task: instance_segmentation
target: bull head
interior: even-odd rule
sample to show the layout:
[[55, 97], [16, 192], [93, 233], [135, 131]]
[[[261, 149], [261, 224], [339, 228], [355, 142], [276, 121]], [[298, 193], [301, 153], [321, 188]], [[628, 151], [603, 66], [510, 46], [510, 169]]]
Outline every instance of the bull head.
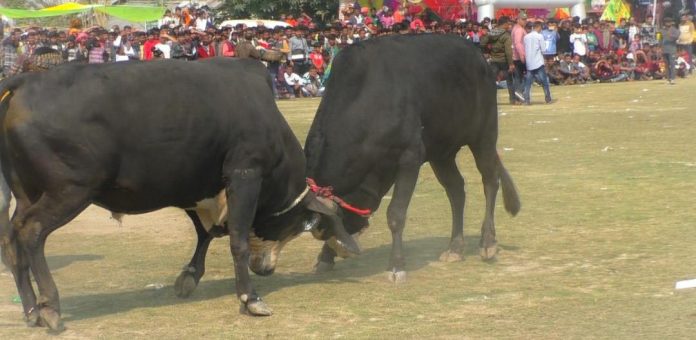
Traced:
[[[310, 194], [308, 197], [307, 209], [314, 212], [305, 225], [305, 230], [311, 231], [314, 237], [320, 240], [329, 240], [328, 244], [339, 254], [359, 255], [360, 248], [355, 239], [346, 231], [339, 213], [338, 205], [334, 202], [328, 199]], [[323, 230], [321, 226], [327, 226]]]

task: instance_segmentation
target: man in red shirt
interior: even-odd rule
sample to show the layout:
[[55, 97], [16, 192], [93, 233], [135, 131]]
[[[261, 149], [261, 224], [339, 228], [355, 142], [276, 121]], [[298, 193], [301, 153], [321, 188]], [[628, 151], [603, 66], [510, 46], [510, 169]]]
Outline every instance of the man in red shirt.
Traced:
[[211, 44], [211, 36], [207, 33], [201, 33], [201, 42], [197, 48], [198, 59], [203, 59], [213, 57], [215, 57], [215, 50], [213, 44]]
[[153, 60], [153, 49], [159, 42], [159, 29], [151, 29], [148, 33], [148, 40], [146, 40], [142, 47], [143, 55], [143, 60]]
[[323, 55], [321, 48], [321, 43], [316, 41], [313, 45], [313, 49], [309, 56], [310, 59], [312, 64], [316, 69], [319, 74], [323, 74], [325, 65], [325, 63]]

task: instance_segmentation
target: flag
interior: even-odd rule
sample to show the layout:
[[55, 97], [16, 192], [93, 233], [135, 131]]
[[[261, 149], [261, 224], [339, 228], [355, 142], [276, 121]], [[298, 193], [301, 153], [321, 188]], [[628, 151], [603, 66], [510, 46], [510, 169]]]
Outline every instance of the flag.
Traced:
[[610, 0], [607, 4], [601, 17], [600, 20], [604, 20], [618, 22], [622, 19], [628, 19], [631, 15], [630, 10], [630, 6], [626, 4], [623, 0]]

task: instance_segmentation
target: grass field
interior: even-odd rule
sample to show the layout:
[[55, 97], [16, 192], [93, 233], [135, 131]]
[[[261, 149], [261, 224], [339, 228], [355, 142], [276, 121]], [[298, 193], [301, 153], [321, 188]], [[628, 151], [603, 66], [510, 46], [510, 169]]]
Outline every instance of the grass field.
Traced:
[[[321, 244], [305, 235], [286, 246], [272, 277], [252, 277], [254, 285], [276, 314], [266, 319], [239, 315], [227, 239], [216, 240], [211, 247], [206, 275], [191, 299], [179, 299], [174, 296], [173, 282], [195, 247], [195, 232], [183, 213], [172, 208], [151, 214], [126, 217], [120, 228], [103, 209], [91, 208], [49, 238], [46, 252], [61, 295], [66, 331], [59, 338], [186, 338], [317, 338], [321, 339], [502, 338], [541, 339], [593, 338], [693, 338], [696, 330], [696, 289], [674, 291], [675, 281], [696, 277], [696, 149], [689, 141], [696, 132], [696, 77], [669, 86], [660, 81], [551, 88], [557, 104], [524, 107], [500, 105], [499, 150], [520, 191], [523, 209], [517, 218], [506, 216], [499, 198], [497, 225], [500, 252], [496, 263], [481, 262], [477, 247], [484, 204], [481, 181], [467, 149], [457, 158], [468, 183], [465, 232], [468, 245], [463, 263], [441, 263], [437, 257], [447, 247], [450, 230], [450, 211], [446, 197], [427, 164], [423, 167], [405, 230], [408, 282], [397, 286], [387, 282], [385, 273], [391, 241], [382, 208], [373, 218], [370, 229], [362, 238], [363, 254], [358, 258], [339, 261], [332, 273], [314, 275], [312, 269]], [[7, 271], [0, 273], [0, 338], [44, 338], [46, 330], [25, 328], [13, 280]], [[280, 108], [303, 143], [319, 99], [278, 102]], [[535, 103], [543, 102], [540, 88], [534, 88]]]

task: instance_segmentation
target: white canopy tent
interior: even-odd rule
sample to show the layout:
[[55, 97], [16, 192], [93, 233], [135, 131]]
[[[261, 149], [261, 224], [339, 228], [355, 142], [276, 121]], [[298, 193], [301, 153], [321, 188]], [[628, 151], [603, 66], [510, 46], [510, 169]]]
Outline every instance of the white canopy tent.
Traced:
[[504, 8], [549, 8], [570, 7], [570, 15], [579, 17], [582, 19], [586, 17], [585, 0], [476, 0], [475, 3], [478, 8], [478, 15], [479, 21], [485, 17], [494, 18], [495, 7]]

